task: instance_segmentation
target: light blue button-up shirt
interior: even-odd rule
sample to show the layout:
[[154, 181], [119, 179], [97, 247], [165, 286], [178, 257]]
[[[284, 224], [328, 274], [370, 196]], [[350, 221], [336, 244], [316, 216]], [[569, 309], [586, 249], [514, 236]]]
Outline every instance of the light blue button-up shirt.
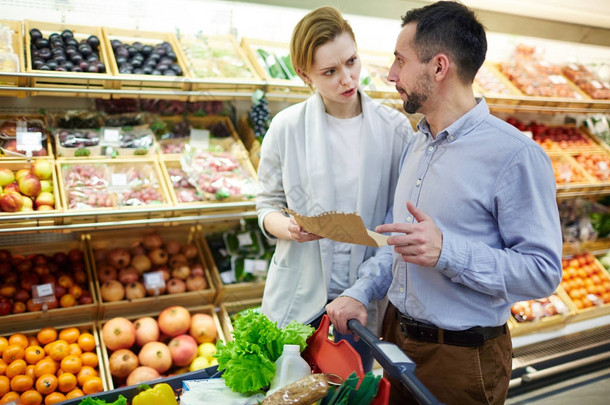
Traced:
[[562, 239], [556, 197], [555, 181], [550, 159], [538, 145], [509, 124], [491, 115], [485, 100], [478, 100], [478, 105], [433, 138], [425, 118], [420, 122], [414, 141], [405, 152], [396, 191], [393, 212], [389, 213], [386, 222], [411, 223], [415, 221], [406, 208], [406, 202], [411, 201], [434, 221], [443, 235], [442, 252], [435, 267], [423, 267], [406, 262], [389, 247], [379, 249], [378, 254], [362, 266], [376, 266], [378, 277], [370, 282], [367, 295], [350, 295], [364, 303], [388, 290], [389, 299], [402, 313], [449, 330], [461, 330], [476, 326], [500, 326], [508, 320], [511, 305], [517, 301], [545, 297], [553, 293], [561, 280]]

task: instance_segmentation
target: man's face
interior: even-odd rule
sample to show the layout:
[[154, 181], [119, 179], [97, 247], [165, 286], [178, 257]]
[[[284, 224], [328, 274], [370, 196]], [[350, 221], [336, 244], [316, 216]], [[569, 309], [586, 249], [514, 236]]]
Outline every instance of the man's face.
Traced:
[[413, 40], [415, 33], [416, 23], [408, 23], [401, 31], [398, 37], [395, 50], [395, 59], [390, 69], [388, 77], [389, 81], [395, 83], [396, 89], [400, 95], [403, 102], [403, 106], [406, 112], [412, 114], [418, 112], [422, 112], [424, 105], [432, 91], [434, 84], [428, 71], [428, 63], [423, 63], [419, 61], [416, 51], [413, 45]]

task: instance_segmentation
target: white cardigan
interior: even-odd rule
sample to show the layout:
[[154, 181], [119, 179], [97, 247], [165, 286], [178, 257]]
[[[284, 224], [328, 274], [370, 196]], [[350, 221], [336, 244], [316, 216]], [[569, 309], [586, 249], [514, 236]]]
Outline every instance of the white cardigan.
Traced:
[[[327, 177], [332, 174], [331, 147], [327, 137], [325, 108], [321, 96], [316, 93], [303, 102], [284, 109], [274, 117], [262, 144], [257, 178], [261, 189], [257, 197], [258, 223], [267, 237], [275, 238], [266, 232], [263, 225], [265, 216], [281, 207], [287, 207], [303, 215], [314, 215], [335, 209], [333, 182]], [[324, 311], [333, 260], [332, 244], [326, 239], [303, 243], [278, 239], [275, 252], [270, 264], [262, 304], [262, 311], [282, 328], [293, 320], [307, 324]], [[404, 148], [413, 136], [411, 124], [406, 116], [400, 112], [376, 102], [360, 91], [365, 128], [361, 140], [362, 161], [359, 178], [357, 210], [369, 230], [383, 223], [387, 212], [391, 208], [398, 174], [399, 161]], [[372, 288], [367, 278], [375, 277], [370, 266], [360, 266], [362, 262], [374, 254], [375, 248], [355, 244], [351, 254], [349, 273], [351, 296], [363, 296], [365, 290]], [[384, 309], [362, 301], [369, 309], [369, 328], [376, 333], [382, 320]]]

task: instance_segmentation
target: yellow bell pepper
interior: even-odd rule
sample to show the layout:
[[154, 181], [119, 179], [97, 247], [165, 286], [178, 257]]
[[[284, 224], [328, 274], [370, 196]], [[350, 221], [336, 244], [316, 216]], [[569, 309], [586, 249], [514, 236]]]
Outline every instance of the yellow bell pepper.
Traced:
[[176, 395], [170, 385], [166, 383], [159, 383], [152, 388], [147, 385], [141, 385], [137, 388], [144, 390], [135, 396], [132, 401], [132, 405], [177, 405]]

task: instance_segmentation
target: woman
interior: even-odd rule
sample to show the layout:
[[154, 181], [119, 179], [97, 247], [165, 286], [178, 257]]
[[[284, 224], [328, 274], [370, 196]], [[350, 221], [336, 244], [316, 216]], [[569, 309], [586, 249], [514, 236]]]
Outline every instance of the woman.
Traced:
[[[402, 151], [412, 136], [412, 128], [406, 116], [395, 110], [373, 101], [358, 88], [361, 65], [352, 28], [339, 12], [331, 7], [321, 7], [309, 13], [296, 25], [291, 39], [290, 50], [293, 67], [302, 80], [316, 92], [305, 101], [287, 108], [274, 117], [262, 145], [258, 174], [261, 190], [257, 198], [259, 225], [267, 237], [278, 239], [274, 256], [270, 264], [262, 304], [262, 311], [282, 328], [292, 320], [317, 325], [327, 303], [344, 293], [359, 297], [358, 292], [370, 287], [375, 272], [360, 264], [375, 253], [372, 247], [337, 242], [304, 232], [292, 218], [283, 214], [280, 207], [287, 207], [302, 215], [315, 215], [327, 211], [358, 212], [367, 228], [372, 229], [383, 222], [392, 200]], [[369, 306], [369, 328], [377, 333], [386, 302], [372, 302]], [[370, 351], [362, 341], [354, 343], [350, 334], [335, 339], [348, 338], [360, 353], [366, 371], [372, 368], [373, 360]]]

